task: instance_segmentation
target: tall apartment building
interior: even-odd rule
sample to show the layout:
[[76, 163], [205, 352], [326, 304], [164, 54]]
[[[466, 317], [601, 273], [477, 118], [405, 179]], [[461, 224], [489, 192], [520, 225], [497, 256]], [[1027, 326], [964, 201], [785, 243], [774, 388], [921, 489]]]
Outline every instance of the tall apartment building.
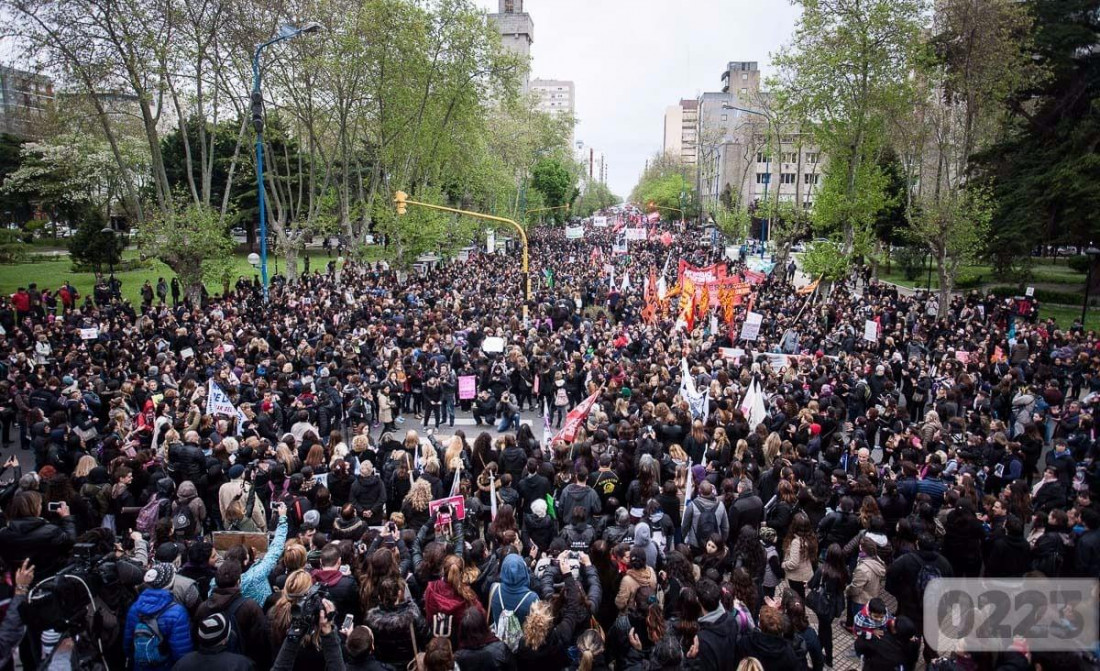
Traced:
[[729, 62], [721, 76], [722, 92], [703, 93], [699, 100], [699, 154], [698, 187], [704, 210], [710, 214], [716, 211], [723, 193], [728, 186], [730, 197], [742, 206], [761, 201], [798, 203], [802, 208], [810, 208], [823, 178], [824, 158], [809, 134], [801, 128], [779, 124], [771, 115], [770, 94], [760, 89], [760, 73], [757, 62]]
[[681, 99], [678, 104], [667, 108], [664, 120], [664, 132], [663, 153], [677, 155], [684, 163], [691, 164], [697, 163], [699, 120], [699, 101], [694, 99]]
[[34, 135], [34, 123], [54, 102], [54, 92], [52, 80], [47, 77], [32, 72], [4, 66], [0, 66], [0, 132], [24, 138]]
[[[531, 46], [533, 42], [533, 21], [530, 15], [523, 10], [523, 0], [499, 0], [498, 12], [488, 16], [494, 22], [501, 36], [502, 44], [504, 48], [520, 56], [522, 60], [529, 63], [530, 59]], [[526, 74], [522, 84], [522, 91], [527, 93], [529, 82]]]
[[[536, 105], [538, 110], [556, 116], [573, 116], [575, 111], [575, 87], [574, 82], [566, 80], [542, 79], [536, 78], [529, 81], [529, 92], [536, 96]], [[573, 142], [573, 130], [571, 127], [569, 140], [571, 146]]]

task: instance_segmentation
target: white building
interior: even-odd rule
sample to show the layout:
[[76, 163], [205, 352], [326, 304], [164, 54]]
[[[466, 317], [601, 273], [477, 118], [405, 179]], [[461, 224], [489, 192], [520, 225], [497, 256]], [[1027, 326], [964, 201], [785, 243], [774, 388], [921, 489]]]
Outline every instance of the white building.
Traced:
[[[499, 0], [498, 13], [488, 15], [490, 19], [494, 22], [501, 36], [502, 44], [505, 49], [519, 55], [525, 63], [529, 64], [531, 56], [531, 46], [533, 42], [533, 21], [530, 15], [523, 10], [523, 0]], [[521, 90], [525, 93], [528, 89], [528, 78], [525, 74]]]

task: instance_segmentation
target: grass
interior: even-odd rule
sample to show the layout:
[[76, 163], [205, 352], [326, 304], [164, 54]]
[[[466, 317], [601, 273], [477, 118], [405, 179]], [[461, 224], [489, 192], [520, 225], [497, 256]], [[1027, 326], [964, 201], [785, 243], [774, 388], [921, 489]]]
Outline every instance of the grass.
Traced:
[[[1053, 317], [1060, 328], [1068, 329], [1073, 324], [1074, 320], [1081, 317], [1081, 306], [1070, 306], [1064, 305], [1042, 304], [1040, 308], [1040, 318], [1045, 319]], [[1090, 308], [1086, 315], [1085, 330], [1095, 330], [1100, 331], [1100, 309]]]
[[[57, 289], [67, 280], [73, 284], [83, 297], [91, 294], [95, 281], [94, 273], [73, 273], [71, 260], [66, 256], [56, 260], [10, 265], [0, 265], [0, 290], [5, 296], [14, 293], [19, 286], [26, 286], [33, 281], [40, 289]], [[135, 304], [140, 303], [140, 289], [147, 279], [155, 289], [158, 278], [163, 276], [169, 283], [174, 273], [160, 261], [152, 261], [150, 267], [126, 272], [116, 272], [116, 277], [121, 280], [123, 297]], [[233, 282], [241, 275], [248, 279], [259, 273], [248, 264], [247, 254], [236, 254], [234, 258], [233, 270], [231, 276]], [[306, 252], [311, 258], [311, 269], [323, 269], [329, 258], [322, 249], [310, 249]], [[207, 282], [207, 289], [212, 294], [221, 292], [220, 283]], [[269, 273], [274, 276], [276, 267], [276, 255], [269, 255]], [[128, 259], [137, 257], [136, 250], [125, 250], [123, 257]], [[285, 261], [281, 257], [278, 261], [279, 271], [285, 274]], [[301, 257], [298, 268], [302, 267]]]

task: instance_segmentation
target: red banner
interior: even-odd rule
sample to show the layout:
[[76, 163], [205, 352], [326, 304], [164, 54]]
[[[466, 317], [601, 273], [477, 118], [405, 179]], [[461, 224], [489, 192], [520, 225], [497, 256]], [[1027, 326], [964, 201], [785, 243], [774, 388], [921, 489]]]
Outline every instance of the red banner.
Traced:
[[553, 440], [556, 441], [573, 442], [577, 431], [585, 420], [595, 402], [602, 390], [601, 389], [591, 395], [583, 401], [576, 407], [567, 414], [564, 425], [561, 431]]
[[681, 280], [686, 277], [691, 280], [697, 287], [704, 286], [709, 287], [716, 286], [727, 278], [727, 266], [723, 263], [714, 264], [710, 266], [700, 268], [692, 265], [685, 261], [680, 259], [679, 266], [678, 276]]
[[746, 269], [743, 273], [746, 281], [753, 285], [763, 283], [767, 276], [761, 272]]

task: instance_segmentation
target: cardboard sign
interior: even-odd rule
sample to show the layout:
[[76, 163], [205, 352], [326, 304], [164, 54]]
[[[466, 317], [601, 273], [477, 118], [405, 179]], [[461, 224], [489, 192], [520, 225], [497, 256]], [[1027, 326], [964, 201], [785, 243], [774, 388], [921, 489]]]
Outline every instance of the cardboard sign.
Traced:
[[499, 353], [504, 351], [505, 341], [503, 337], [497, 337], [486, 337], [483, 341], [482, 346], [482, 350], [487, 353]]
[[732, 360], [737, 360], [745, 354], [745, 350], [740, 348], [736, 348], [720, 347], [719, 350], [720, 355], [725, 359]]
[[459, 400], [469, 400], [475, 398], [476, 394], [476, 376], [458, 376], [458, 396]]
[[741, 339], [750, 341], [754, 341], [758, 338], [763, 316], [761, 313], [749, 312], [746, 316], [741, 335]]
[[180, 355], [182, 359], [186, 360], [195, 356], [194, 350], [191, 348], [185, 348], [180, 351]]
[[584, 237], [584, 230], [583, 226], [567, 226], [565, 230], [565, 238], [571, 240], [580, 239]]
[[90, 340], [97, 339], [99, 334], [99, 330], [96, 326], [91, 328], [80, 328], [80, 335], [82, 340]]
[[1026, 288], [1025, 295], [1028, 297], [1033, 297], [1034, 295], [1034, 287], [1030, 286]]
[[212, 537], [214, 548], [219, 554], [223, 554], [230, 549], [238, 545], [244, 545], [255, 550], [257, 558], [266, 553], [268, 546], [268, 538], [266, 533], [260, 532], [235, 532], [225, 531], [223, 532], [213, 532]]
[[608, 226], [608, 218], [605, 216], [597, 216], [592, 219], [593, 226], [599, 228], [604, 228]]
[[647, 240], [647, 230], [644, 228], [625, 228], [625, 239], [629, 241], [643, 241]]
[[866, 320], [863, 336], [863, 339], [872, 342], [877, 342], [878, 338], [878, 323], [872, 320]]
[[454, 513], [454, 518], [458, 520], [465, 520], [465, 515], [464, 500], [462, 496], [453, 496], [435, 500], [429, 502], [429, 515], [434, 515], [437, 509], [444, 505], [450, 505]]

